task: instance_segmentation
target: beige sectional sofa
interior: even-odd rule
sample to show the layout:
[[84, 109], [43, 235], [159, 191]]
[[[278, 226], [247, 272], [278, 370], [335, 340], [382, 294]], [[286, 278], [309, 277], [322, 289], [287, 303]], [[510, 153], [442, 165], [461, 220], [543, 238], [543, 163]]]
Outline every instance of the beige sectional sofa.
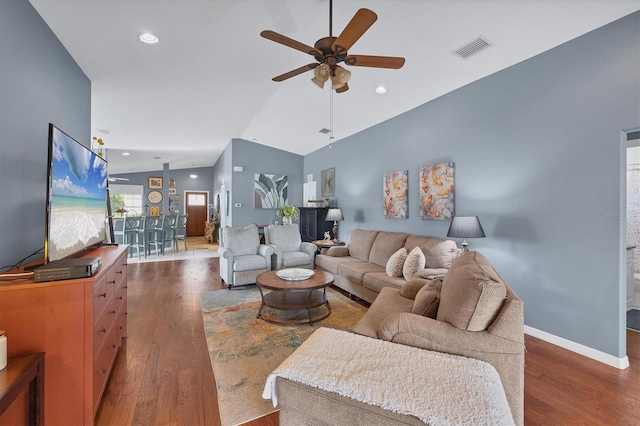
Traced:
[[425, 257], [426, 265], [416, 273], [416, 277], [433, 278], [445, 275], [452, 263], [462, 253], [454, 241], [415, 236], [410, 234], [371, 230], [356, 229], [351, 232], [347, 245], [331, 247], [326, 253], [317, 255], [315, 261], [318, 268], [328, 271], [334, 275], [334, 284], [352, 295], [372, 303], [383, 288], [388, 287], [399, 289], [407, 280], [402, 276], [389, 276], [386, 271], [387, 264], [391, 256], [403, 247], [410, 253], [415, 247], [420, 247]]
[[[514, 424], [521, 426], [524, 422], [524, 360], [523, 303], [498, 274], [482, 254], [473, 251], [462, 254], [451, 267], [443, 279], [428, 280], [419, 278], [411, 279], [399, 288], [384, 287], [365, 315], [354, 328], [353, 332], [370, 337], [433, 351], [473, 358], [489, 364], [497, 371]], [[278, 378], [275, 383], [279, 398], [280, 420], [282, 425], [399, 424], [421, 424], [417, 418], [381, 409], [323, 389], [322, 385], [299, 382]], [[452, 398], [473, 404], [475, 400], [472, 395], [461, 395], [457, 389], [450, 389], [437, 397], [450, 393]], [[406, 359], [406, 369], [396, 367], [394, 371], [411, 370], [415, 363], [410, 359]], [[385, 361], [380, 359], [380, 375], [393, 373], [385, 370]], [[479, 417], [474, 424], [488, 424]], [[395, 359], [394, 351], [391, 346], [388, 355]], [[420, 384], [420, 377], [415, 377], [416, 382]], [[430, 365], [424, 365], [425, 373]]]

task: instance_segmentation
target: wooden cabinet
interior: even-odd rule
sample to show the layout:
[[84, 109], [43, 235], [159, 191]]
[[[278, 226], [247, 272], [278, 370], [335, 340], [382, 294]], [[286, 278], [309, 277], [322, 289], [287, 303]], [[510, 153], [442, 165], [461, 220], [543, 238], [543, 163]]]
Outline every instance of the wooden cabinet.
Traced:
[[0, 323], [7, 334], [9, 357], [34, 352], [46, 352], [44, 419], [47, 424], [92, 424], [118, 350], [126, 333], [127, 293], [127, 245], [102, 247], [85, 253], [84, 257], [100, 257], [102, 264], [97, 273], [88, 278], [36, 283], [30, 280], [0, 283]]
[[299, 208], [300, 214], [300, 228], [303, 241], [309, 242], [317, 240], [323, 240], [325, 231], [331, 231], [333, 223], [325, 220], [329, 208], [314, 208], [302, 207]]

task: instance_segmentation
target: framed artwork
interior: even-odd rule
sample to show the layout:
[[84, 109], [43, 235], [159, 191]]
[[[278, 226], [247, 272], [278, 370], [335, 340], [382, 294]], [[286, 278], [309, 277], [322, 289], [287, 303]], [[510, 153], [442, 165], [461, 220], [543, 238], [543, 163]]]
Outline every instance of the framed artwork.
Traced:
[[321, 197], [331, 197], [335, 196], [335, 168], [332, 168], [321, 171]]
[[276, 174], [254, 174], [254, 207], [257, 209], [277, 209], [288, 203], [288, 178], [286, 175]]
[[175, 180], [174, 178], [170, 178], [169, 181], [169, 186], [171, 187], [175, 187]]
[[177, 192], [176, 188], [169, 188], [168, 190], [168, 194], [171, 195], [176, 195], [177, 193]]
[[385, 218], [389, 218], [404, 219], [408, 218], [408, 170], [398, 171], [385, 173], [383, 177], [383, 193], [384, 215]]
[[420, 170], [420, 218], [427, 220], [451, 220], [454, 214], [454, 162], [446, 162], [433, 165], [423, 166]]
[[151, 216], [159, 216], [160, 208], [158, 207], [151, 207]]
[[163, 185], [163, 179], [160, 177], [149, 177], [148, 180], [148, 185], [149, 189], [162, 189]]

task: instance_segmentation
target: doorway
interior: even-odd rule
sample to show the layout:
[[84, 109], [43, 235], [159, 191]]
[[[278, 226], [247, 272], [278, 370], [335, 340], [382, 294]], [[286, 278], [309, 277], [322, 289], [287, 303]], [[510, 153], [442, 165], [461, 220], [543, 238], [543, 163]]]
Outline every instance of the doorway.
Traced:
[[186, 228], [186, 236], [204, 236], [205, 230], [205, 223], [208, 219], [208, 192], [204, 191], [185, 191], [185, 211], [189, 216]]

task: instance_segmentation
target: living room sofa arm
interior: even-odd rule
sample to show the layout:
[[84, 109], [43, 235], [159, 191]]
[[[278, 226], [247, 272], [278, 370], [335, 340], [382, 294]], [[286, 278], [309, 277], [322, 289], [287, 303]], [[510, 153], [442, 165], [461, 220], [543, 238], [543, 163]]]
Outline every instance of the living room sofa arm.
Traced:
[[487, 331], [473, 332], [459, 329], [448, 323], [411, 313], [404, 312], [390, 315], [379, 326], [378, 335], [380, 339], [408, 345], [425, 349], [483, 359], [482, 354], [524, 354], [524, 344], [492, 334]]
[[267, 271], [271, 271], [271, 257], [275, 252], [273, 247], [269, 245], [264, 244], [260, 244], [258, 247], [258, 254], [266, 258], [267, 260]]
[[348, 247], [344, 246], [334, 246], [332, 247], [331, 247], [327, 250], [326, 255], [334, 257], [345, 257], [350, 255]]

